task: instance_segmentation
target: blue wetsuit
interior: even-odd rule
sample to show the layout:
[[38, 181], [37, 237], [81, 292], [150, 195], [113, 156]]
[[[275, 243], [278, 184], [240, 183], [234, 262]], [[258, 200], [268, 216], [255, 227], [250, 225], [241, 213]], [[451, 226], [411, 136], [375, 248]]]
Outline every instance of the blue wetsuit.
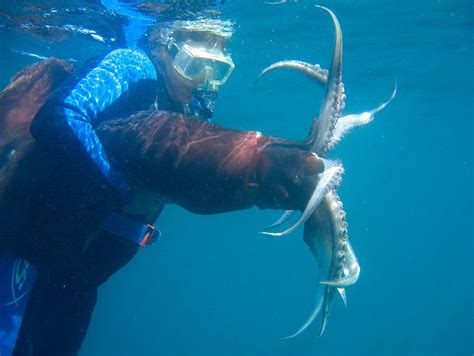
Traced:
[[[33, 120], [31, 128], [32, 135], [41, 143], [53, 150], [58, 154], [64, 154], [66, 159], [75, 161], [79, 164], [85, 159], [89, 159], [93, 164], [95, 168], [110, 186], [116, 191], [123, 202], [127, 202], [130, 196], [128, 185], [120, 175], [110, 164], [105, 151], [95, 132], [94, 127], [100, 123], [113, 110], [117, 112], [126, 112], [132, 109], [146, 109], [142, 104], [147, 101], [144, 96], [148, 97], [148, 101], [152, 101], [156, 91], [152, 86], [157, 84], [157, 75], [154, 65], [145, 53], [139, 50], [117, 49], [107, 55], [92, 69], [79, 80], [67, 85], [52, 98], [48, 102], [40, 111]], [[139, 100], [134, 97], [140, 91]]]

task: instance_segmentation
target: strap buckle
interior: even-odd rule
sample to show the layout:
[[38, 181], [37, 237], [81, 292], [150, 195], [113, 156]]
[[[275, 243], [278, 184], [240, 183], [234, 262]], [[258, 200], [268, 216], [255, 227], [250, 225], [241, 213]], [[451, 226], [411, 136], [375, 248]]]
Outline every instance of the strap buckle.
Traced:
[[147, 229], [142, 239], [139, 243], [140, 246], [143, 247], [151, 245], [155, 243], [161, 235], [161, 234], [160, 230], [156, 230], [156, 229], [153, 225], [149, 224], [146, 225]]
[[140, 223], [117, 213], [110, 213], [104, 220], [100, 228], [104, 231], [123, 239], [128, 240], [142, 247], [150, 245], [157, 241], [161, 234], [160, 230], [156, 229], [153, 225]]

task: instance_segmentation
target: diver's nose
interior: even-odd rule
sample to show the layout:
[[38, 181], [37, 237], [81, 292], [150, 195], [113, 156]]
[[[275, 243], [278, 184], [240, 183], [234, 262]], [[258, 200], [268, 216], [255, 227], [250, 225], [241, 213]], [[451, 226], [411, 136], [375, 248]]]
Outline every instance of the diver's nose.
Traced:
[[203, 87], [208, 89], [209, 83], [214, 74], [214, 70], [213, 68], [209, 66], [205, 66], [203, 70]]

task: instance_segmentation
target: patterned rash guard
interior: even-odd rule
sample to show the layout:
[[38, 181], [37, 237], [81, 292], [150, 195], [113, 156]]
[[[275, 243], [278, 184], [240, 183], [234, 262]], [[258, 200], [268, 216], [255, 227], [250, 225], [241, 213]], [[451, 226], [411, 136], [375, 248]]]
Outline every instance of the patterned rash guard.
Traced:
[[86, 156], [110, 185], [119, 195], [123, 202], [127, 202], [130, 197], [129, 187], [122, 177], [110, 164], [105, 151], [94, 129], [108, 115], [103, 115], [106, 111], [127, 112], [129, 104], [136, 107], [140, 103], [153, 100], [156, 96], [157, 73], [153, 64], [146, 54], [140, 50], [117, 49], [107, 55], [91, 70], [73, 85], [66, 85], [66, 90], [60, 90], [58, 94], [52, 97], [35, 117], [31, 126], [31, 133], [40, 142], [55, 151], [63, 152], [67, 158], [79, 163]]

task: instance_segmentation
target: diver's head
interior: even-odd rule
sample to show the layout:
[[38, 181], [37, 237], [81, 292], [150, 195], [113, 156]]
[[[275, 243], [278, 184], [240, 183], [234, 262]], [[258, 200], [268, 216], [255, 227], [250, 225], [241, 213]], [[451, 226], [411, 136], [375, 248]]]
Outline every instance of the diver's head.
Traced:
[[148, 36], [148, 48], [158, 70], [164, 78], [167, 88], [173, 100], [183, 105], [186, 113], [201, 116], [200, 109], [204, 110], [204, 117], [209, 118], [212, 114], [215, 99], [217, 91], [228, 79], [234, 68], [234, 64], [231, 57], [227, 51], [227, 44], [233, 32], [233, 24], [227, 21], [204, 19], [189, 21], [176, 21], [167, 26], [156, 29]]

